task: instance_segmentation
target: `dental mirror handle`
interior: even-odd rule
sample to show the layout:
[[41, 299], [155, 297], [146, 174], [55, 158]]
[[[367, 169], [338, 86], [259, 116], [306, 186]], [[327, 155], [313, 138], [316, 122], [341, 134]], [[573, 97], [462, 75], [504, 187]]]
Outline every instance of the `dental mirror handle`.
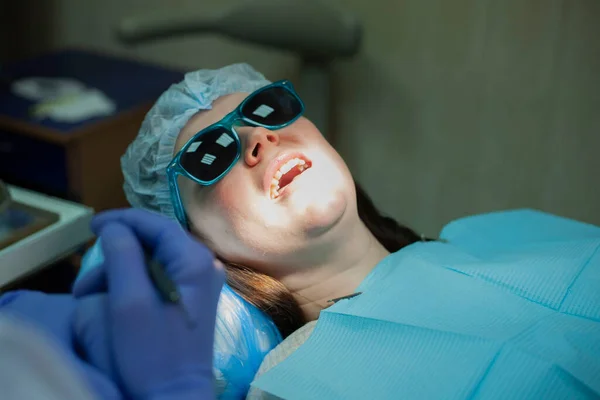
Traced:
[[194, 322], [184, 306], [180, 292], [175, 283], [169, 276], [163, 265], [152, 257], [152, 252], [148, 249], [144, 248], [146, 266], [148, 274], [155, 288], [164, 302], [176, 305], [183, 313], [190, 328], [194, 328]]

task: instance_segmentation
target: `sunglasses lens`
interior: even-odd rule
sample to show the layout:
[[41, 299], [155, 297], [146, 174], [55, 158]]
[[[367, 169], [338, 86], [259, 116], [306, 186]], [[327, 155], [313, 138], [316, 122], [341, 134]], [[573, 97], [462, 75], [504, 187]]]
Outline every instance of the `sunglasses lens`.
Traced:
[[217, 178], [225, 172], [231, 165], [237, 156], [238, 148], [234, 135], [227, 129], [221, 127], [217, 127], [205, 132], [188, 145], [180, 159], [181, 165], [189, 174], [202, 181], [209, 182]]
[[287, 89], [283, 87], [271, 87], [251, 96], [245, 104], [241, 111], [244, 117], [262, 125], [274, 127], [288, 123], [301, 114], [302, 110], [302, 106], [297, 96]]

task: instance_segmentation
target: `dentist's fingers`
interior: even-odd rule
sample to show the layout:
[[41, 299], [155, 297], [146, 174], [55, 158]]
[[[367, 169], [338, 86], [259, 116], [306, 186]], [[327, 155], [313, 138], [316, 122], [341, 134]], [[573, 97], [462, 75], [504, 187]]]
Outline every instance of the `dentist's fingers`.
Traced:
[[94, 217], [91, 224], [92, 229], [96, 234], [101, 227], [110, 222], [118, 222], [126, 225], [132, 229], [140, 240], [146, 245], [152, 248], [156, 247], [161, 240], [165, 240], [174, 236], [180, 238], [181, 233], [186, 233], [176, 221], [168, 219], [161, 215], [144, 210], [131, 208], [130, 209], [114, 210], [101, 213]]
[[111, 301], [118, 308], [123, 307], [127, 308], [139, 306], [143, 304], [156, 304], [159, 300], [158, 295], [154, 289], [146, 268], [144, 252], [135, 234], [128, 226], [118, 222], [108, 222], [100, 227], [99, 235], [102, 240], [102, 248], [105, 260], [104, 267], [106, 271], [107, 283]]
[[207, 264], [205, 260], [214, 260], [214, 254], [204, 245], [192, 237], [180, 227], [178, 223], [161, 215], [138, 209], [126, 209], [106, 212], [96, 216], [92, 222], [92, 229], [98, 232], [104, 226], [113, 222], [121, 223], [129, 227], [146, 248], [150, 249], [157, 261], [164, 265], [171, 279], [178, 283], [202, 279], [208, 268], [214, 268], [213, 264]]
[[107, 290], [106, 275], [104, 267], [100, 266], [88, 271], [77, 278], [73, 285], [72, 293], [75, 298], [79, 298], [88, 295], [100, 293], [106, 293]]

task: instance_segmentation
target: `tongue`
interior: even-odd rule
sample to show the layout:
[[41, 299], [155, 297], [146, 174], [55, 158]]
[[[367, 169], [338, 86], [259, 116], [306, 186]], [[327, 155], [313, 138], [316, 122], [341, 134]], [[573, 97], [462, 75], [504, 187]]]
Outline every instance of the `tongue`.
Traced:
[[281, 189], [291, 183], [293, 179], [297, 176], [303, 172], [297, 167], [293, 167], [290, 171], [283, 175], [282, 176], [279, 181], [279, 185], [280, 189]]

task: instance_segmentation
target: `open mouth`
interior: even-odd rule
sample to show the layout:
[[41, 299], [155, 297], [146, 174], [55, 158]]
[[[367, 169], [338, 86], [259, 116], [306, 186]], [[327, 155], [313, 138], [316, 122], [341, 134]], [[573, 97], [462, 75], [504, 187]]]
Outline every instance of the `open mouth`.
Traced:
[[283, 192], [284, 188], [290, 184], [294, 179], [312, 166], [312, 162], [304, 157], [299, 155], [292, 158], [290, 158], [281, 164], [274, 174], [271, 180], [269, 194], [271, 199], [277, 199]]

